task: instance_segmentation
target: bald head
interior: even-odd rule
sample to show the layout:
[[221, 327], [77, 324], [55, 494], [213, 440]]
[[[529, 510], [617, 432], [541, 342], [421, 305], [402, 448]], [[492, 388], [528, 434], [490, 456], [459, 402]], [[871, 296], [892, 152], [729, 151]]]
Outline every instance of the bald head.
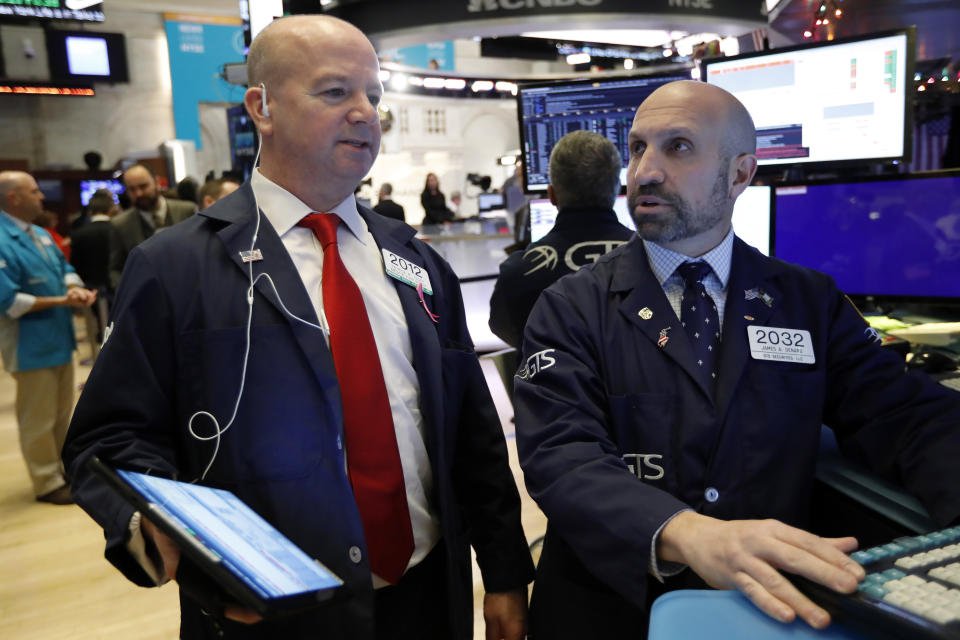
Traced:
[[16, 190], [25, 186], [30, 178], [29, 174], [19, 171], [4, 171], [0, 173], [0, 209], [8, 210], [10, 200]]
[[20, 171], [2, 171], [0, 175], [0, 209], [17, 218], [29, 222], [34, 222], [43, 212], [42, 204], [43, 195], [38, 186], [36, 181], [30, 174]]
[[637, 112], [637, 119], [644, 113], [662, 109], [675, 109], [688, 111], [690, 116], [710, 123], [722, 132], [720, 143], [721, 153], [724, 157], [731, 158], [746, 154], [756, 154], [756, 131], [752, 118], [742, 103], [731, 94], [718, 86], [696, 81], [683, 80], [670, 83], [658, 88], [642, 103]]
[[285, 80], [288, 73], [297, 67], [290, 62], [304, 55], [305, 44], [328, 38], [338, 38], [347, 35], [361, 38], [369, 43], [365, 35], [350, 23], [331, 16], [319, 15], [298, 15], [276, 19], [260, 32], [251, 44], [247, 58], [248, 86], [255, 87], [262, 83], [268, 86]]

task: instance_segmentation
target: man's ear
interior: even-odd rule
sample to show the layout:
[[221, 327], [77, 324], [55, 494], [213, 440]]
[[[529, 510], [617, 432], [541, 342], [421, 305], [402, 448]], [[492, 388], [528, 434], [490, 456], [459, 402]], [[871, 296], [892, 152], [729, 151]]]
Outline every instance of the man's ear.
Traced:
[[547, 196], [549, 200], [555, 207], [560, 207], [558, 206], [554, 188], [553, 188], [552, 184], [548, 185]]
[[729, 194], [732, 200], [740, 196], [751, 183], [757, 169], [757, 159], [755, 154], [742, 154], [731, 160], [731, 165], [732, 180]]
[[253, 120], [261, 136], [262, 135], [272, 135], [272, 122], [269, 115], [263, 113], [263, 106], [264, 102], [262, 97], [263, 87], [259, 86], [253, 86], [248, 88], [244, 95], [244, 105], [248, 113]]

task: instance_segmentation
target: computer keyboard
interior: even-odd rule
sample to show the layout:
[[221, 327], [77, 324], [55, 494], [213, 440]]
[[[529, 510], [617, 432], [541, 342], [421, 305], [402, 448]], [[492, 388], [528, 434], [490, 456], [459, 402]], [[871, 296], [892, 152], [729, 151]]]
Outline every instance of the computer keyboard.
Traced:
[[945, 386], [955, 391], [960, 391], [960, 375], [952, 375], [954, 376], [940, 378], [938, 381], [941, 385]]
[[850, 557], [862, 565], [867, 575], [853, 595], [840, 594], [818, 584], [799, 578], [795, 580], [798, 587], [831, 613], [841, 623], [864, 632], [866, 638], [960, 640], [960, 526], [917, 536], [899, 538], [887, 544], [855, 552]]

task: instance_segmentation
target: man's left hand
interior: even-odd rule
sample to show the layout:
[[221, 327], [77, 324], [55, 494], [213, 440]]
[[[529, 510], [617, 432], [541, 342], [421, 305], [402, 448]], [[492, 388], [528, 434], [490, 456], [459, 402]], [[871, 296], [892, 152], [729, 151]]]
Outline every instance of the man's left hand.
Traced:
[[486, 593], [484, 598], [483, 613], [486, 626], [485, 640], [523, 640], [526, 636], [527, 601], [527, 591], [525, 587], [514, 591], [495, 593]]

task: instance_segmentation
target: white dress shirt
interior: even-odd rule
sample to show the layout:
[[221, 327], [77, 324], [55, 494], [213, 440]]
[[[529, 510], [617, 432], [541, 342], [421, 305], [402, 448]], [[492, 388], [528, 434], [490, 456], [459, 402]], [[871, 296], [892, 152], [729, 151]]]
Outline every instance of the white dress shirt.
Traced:
[[[404, 478], [415, 547], [408, 567], [419, 563], [440, 539], [439, 518], [431, 503], [433, 492], [433, 478], [424, 438], [424, 422], [420, 412], [419, 391], [408, 328], [393, 279], [386, 274], [380, 249], [359, 214], [353, 194], [328, 212], [314, 212], [302, 201], [255, 170], [250, 180], [255, 198], [264, 216], [261, 226], [268, 221], [280, 237], [301, 277], [322, 326], [327, 326], [323, 310], [322, 283], [323, 250], [311, 229], [296, 226], [302, 218], [311, 213], [335, 213], [344, 222], [337, 229], [337, 242], [341, 259], [360, 290], [377, 347], [391, 409]], [[375, 576], [375, 586], [384, 586], [385, 582]]]

